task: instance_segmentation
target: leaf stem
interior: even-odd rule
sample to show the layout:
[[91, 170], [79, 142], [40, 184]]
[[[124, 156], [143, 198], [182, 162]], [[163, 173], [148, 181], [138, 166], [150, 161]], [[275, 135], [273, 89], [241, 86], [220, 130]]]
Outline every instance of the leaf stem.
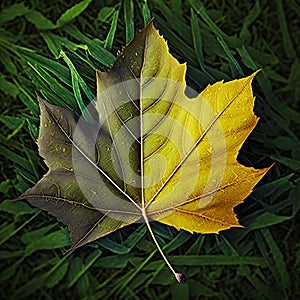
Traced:
[[142, 214], [147, 226], [151, 236], [156, 246], [164, 260], [167, 265], [170, 269], [174, 275], [176, 279], [179, 283], [185, 283], [186, 279], [184, 275], [181, 273], [177, 273], [174, 269], [165, 255], [158, 242], [153, 232], [148, 218], [147, 213], [145, 208], [142, 209]]

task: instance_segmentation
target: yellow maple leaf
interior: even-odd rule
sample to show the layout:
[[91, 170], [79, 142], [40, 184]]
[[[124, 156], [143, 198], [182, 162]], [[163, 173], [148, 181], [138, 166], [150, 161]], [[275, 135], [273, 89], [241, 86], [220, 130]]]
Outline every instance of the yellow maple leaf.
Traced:
[[251, 84], [255, 74], [245, 78], [224, 83], [218, 82], [208, 87], [199, 95], [192, 99], [186, 96], [186, 64], [181, 64], [169, 53], [168, 46], [150, 22], [120, 54], [108, 73], [97, 71], [97, 85], [98, 93], [96, 103], [99, 119], [97, 126], [92, 126], [71, 112], [41, 100], [41, 123], [38, 143], [40, 152], [49, 168], [49, 172], [39, 182], [20, 197], [47, 211], [69, 226], [72, 238], [72, 248], [78, 247], [134, 222], [146, 222], [153, 239], [178, 281], [183, 281], [183, 277], [174, 271], [161, 250], [152, 231], [149, 221], [154, 220], [177, 228], [199, 233], [217, 233], [221, 230], [240, 225], [233, 209], [247, 197], [269, 168], [256, 169], [238, 164], [237, 157], [240, 148], [259, 120], [253, 113], [254, 101]]

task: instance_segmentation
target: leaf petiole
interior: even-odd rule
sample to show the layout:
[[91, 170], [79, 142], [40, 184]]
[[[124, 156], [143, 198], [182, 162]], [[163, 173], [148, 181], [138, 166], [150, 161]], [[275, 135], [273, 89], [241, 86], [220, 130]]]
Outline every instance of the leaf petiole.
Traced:
[[176, 272], [168, 260], [160, 246], [153, 232], [148, 218], [147, 213], [145, 208], [142, 209], [142, 214], [149, 231], [152, 238], [156, 246], [164, 260], [167, 265], [170, 269], [174, 275], [176, 279], [179, 283], [185, 283], [186, 281], [186, 280], [185, 276], [181, 273]]

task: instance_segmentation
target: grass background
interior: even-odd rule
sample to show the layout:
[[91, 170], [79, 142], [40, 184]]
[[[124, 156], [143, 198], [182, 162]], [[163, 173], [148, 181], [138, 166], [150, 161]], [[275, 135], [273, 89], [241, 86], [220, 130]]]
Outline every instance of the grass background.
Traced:
[[[1, 299], [229, 299], [300, 299], [300, 245], [299, 234], [300, 182], [299, 178], [300, 160], [300, 84], [300, 48], [300, 6], [297, 0], [253, 1], [183, 1], [179, 0], [99, 1], [43, 1], [39, 0], [9, 1], [0, 2], [0, 63], [2, 72], [0, 76], [1, 114], [0, 155], [1, 159], [0, 208], [0, 283]], [[180, 61], [188, 64], [187, 83], [199, 92], [209, 83], [224, 79], [238, 78], [263, 68], [254, 81], [254, 91], [257, 97], [255, 111], [260, 117], [260, 122], [243, 147], [238, 159], [245, 164], [260, 167], [276, 163], [247, 200], [236, 209], [244, 229], [232, 229], [217, 235], [193, 235], [154, 223], [153, 229], [174, 267], [188, 277], [187, 285], [178, 285], [163, 262], [144, 225], [133, 225], [65, 255], [65, 251], [69, 245], [68, 233], [64, 225], [45, 213], [31, 207], [24, 202], [10, 202], [40, 179], [47, 169], [38, 155], [35, 141], [38, 135], [39, 113], [35, 94], [35, 90], [50, 102], [79, 112], [95, 96], [95, 69], [107, 70], [121, 46], [126, 44], [153, 17], [156, 26], [167, 40], [172, 54]]]

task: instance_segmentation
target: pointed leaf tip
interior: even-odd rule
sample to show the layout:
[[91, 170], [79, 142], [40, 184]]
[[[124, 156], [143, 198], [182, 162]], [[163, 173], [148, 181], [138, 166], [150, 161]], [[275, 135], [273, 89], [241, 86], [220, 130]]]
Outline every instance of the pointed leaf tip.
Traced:
[[175, 273], [175, 277], [178, 282], [183, 284], [184, 283], [186, 282], [186, 277], [181, 273]]

